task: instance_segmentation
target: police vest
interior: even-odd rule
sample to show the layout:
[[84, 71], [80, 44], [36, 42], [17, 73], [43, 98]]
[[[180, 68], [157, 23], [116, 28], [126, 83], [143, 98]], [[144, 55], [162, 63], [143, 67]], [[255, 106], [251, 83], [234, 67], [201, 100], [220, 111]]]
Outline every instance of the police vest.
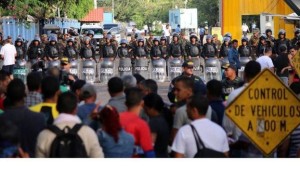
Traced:
[[160, 46], [154, 46], [153, 48], [154, 56], [157, 57], [161, 57], [162, 53], [159, 47]]
[[86, 46], [84, 47], [83, 56], [85, 58], [91, 58], [93, 55], [92, 48]]
[[22, 47], [18, 46], [17, 48], [16, 46], [17, 55], [17, 59], [19, 59], [23, 58], [24, 52]]
[[139, 57], [145, 57], [146, 56], [146, 52], [144, 47], [137, 47], [137, 50], [136, 55]]
[[215, 52], [216, 52], [214, 47], [213, 44], [207, 44], [207, 53], [206, 54], [211, 57], [215, 56]]
[[180, 44], [172, 44], [172, 51], [171, 51], [173, 56], [175, 57], [179, 57], [183, 54], [180, 53], [182, 53]]
[[289, 50], [288, 47], [287, 43], [289, 42], [285, 40], [282, 40], [284, 41], [278, 40], [279, 42], [277, 51], [279, 52], [280, 50], [280, 48], [284, 46], [287, 50]]
[[67, 47], [68, 54], [69, 56], [68, 55], [69, 58], [72, 57], [74, 58], [76, 56], [76, 52], [73, 47]]
[[50, 46], [49, 55], [51, 58], [55, 58], [58, 57], [58, 50], [56, 46], [50, 45], [49, 48]]
[[128, 57], [129, 56], [129, 52], [127, 47], [121, 47], [120, 50], [120, 56], [123, 57]]
[[250, 55], [250, 50], [249, 46], [242, 46], [241, 52], [240, 55], [242, 57], [249, 57]]
[[193, 57], [195, 57], [200, 55], [200, 51], [198, 47], [198, 46], [191, 44], [190, 47], [190, 55]]
[[223, 55], [221, 56], [225, 57], [228, 57], [229, 50], [230, 50], [229, 46], [224, 46], [223, 49]]
[[160, 46], [162, 54], [163, 55], [167, 55], [168, 51], [167, 46]]
[[105, 45], [104, 48], [104, 53], [105, 51], [104, 57], [113, 57], [114, 55], [113, 46], [111, 45]]

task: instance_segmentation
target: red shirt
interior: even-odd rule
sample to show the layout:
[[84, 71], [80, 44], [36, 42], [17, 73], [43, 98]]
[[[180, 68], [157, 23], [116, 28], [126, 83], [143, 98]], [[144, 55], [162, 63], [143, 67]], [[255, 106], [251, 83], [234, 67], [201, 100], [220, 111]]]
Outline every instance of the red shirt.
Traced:
[[4, 98], [2, 96], [0, 99], [0, 109], [3, 110], [4, 110], [4, 103], [3, 105], [4, 101]]
[[145, 152], [153, 150], [151, 134], [150, 129], [147, 123], [135, 114], [133, 113], [128, 112], [124, 112], [120, 114], [120, 121], [122, 126], [125, 130], [126, 131], [134, 136], [135, 140], [135, 145], [140, 146], [143, 150]]

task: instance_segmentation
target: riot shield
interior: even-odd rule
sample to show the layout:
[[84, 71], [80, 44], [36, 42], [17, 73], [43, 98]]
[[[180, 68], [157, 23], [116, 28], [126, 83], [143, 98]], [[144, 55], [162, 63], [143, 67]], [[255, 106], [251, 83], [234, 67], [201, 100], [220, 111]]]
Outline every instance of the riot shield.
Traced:
[[221, 64], [219, 60], [215, 58], [208, 58], [207, 60], [206, 58], [205, 67], [206, 65], [205, 69], [206, 77], [205, 75], [206, 79], [206, 82], [211, 81], [209, 80], [215, 79], [221, 81]]
[[29, 69], [27, 68], [26, 61], [24, 60], [16, 60], [16, 63], [14, 68], [13, 73], [14, 78], [18, 78], [21, 79], [26, 85], [26, 79], [28, 72], [29, 74]]
[[60, 62], [61, 64], [60, 60], [51, 60], [53, 61], [48, 61], [47, 64], [47, 68], [49, 69], [55, 67], [60, 68], [61, 66]]
[[146, 79], [147, 79], [151, 78], [150, 71], [149, 72], [150, 68], [149, 59], [143, 58], [138, 58], [140, 59], [136, 59], [135, 62], [134, 69], [134, 73], [140, 74], [142, 76]]
[[115, 73], [114, 70], [115, 65], [114, 61], [109, 58], [104, 58], [100, 63], [99, 73], [100, 77], [100, 82], [103, 83], [107, 83], [110, 78], [114, 77]]
[[82, 61], [82, 68], [81, 75], [82, 79], [89, 83], [92, 83], [92, 85], [95, 81], [95, 73], [96, 75], [95, 69], [96, 65], [94, 61], [89, 59], [87, 60]]
[[118, 71], [120, 77], [124, 76], [125, 75], [131, 75], [132, 73], [132, 66], [131, 59], [129, 58], [121, 58], [119, 62]]
[[240, 77], [243, 81], [244, 79], [244, 72], [245, 66], [251, 59], [251, 57], [240, 57], [240, 62], [241, 66], [239, 70], [238, 68], [238, 77]]
[[169, 61], [168, 66], [169, 64], [169, 70], [168, 68], [169, 72], [168, 74], [169, 76], [169, 80], [171, 81], [176, 77], [182, 74], [182, 67], [183, 61], [181, 59], [177, 58], [170, 58]]
[[70, 63], [70, 73], [78, 77], [79, 77], [80, 67], [79, 68], [80, 64], [79, 62], [81, 61], [76, 60], [72, 60]]
[[152, 79], [156, 81], [157, 82], [165, 82], [167, 76], [166, 75], [166, 61], [163, 59], [154, 59], [156, 60], [152, 60]]
[[203, 80], [205, 80], [205, 71], [204, 73], [205, 67], [205, 62], [203, 58], [201, 56], [200, 58], [196, 57], [192, 57], [191, 61], [195, 64], [194, 65], [193, 74], [200, 77]]

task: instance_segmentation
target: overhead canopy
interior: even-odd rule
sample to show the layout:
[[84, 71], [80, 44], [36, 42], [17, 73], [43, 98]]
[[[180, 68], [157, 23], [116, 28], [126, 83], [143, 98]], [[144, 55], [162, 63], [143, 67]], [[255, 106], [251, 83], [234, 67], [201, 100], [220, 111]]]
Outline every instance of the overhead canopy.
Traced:
[[298, 0], [285, 0], [285, 1], [292, 10], [299, 16], [300, 16], [300, 1]]

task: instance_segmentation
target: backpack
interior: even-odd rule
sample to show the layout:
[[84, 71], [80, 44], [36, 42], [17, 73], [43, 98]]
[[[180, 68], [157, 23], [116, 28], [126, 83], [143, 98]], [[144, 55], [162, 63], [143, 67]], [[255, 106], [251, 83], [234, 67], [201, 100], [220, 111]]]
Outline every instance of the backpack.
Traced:
[[77, 124], [71, 129], [67, 126], [62, 130], [57, 127], [58, 126], [52, 125], [47, 128], [54, 133], [56, 134], [56, 136], [51, 145], [49, 158], [84, 158], [88, 157], [87, 154], [84, 144], [82, 140], [78, 134], [78, 132], [82, 126], [81, 124]]
[[42, 112], [44, 114], [46, 121], [47, 125], [52, 125], [54, 120], [52, 112], [52, 107], [46, 106], [42, 106], [40, 112]]
[[[191, 123], [190, 125], [196, 142], [197, 148], [197, 152], [194, 157], [195, 158], [224, 158], [225, 156], [226, 155], [222, 152], [220, 152], [210, 149], [209, 149], [205, 147], [203, 142], [202, 141], [195, 128]], [[200, 149], [200, 146], [202, 146], [202, 149]]]

